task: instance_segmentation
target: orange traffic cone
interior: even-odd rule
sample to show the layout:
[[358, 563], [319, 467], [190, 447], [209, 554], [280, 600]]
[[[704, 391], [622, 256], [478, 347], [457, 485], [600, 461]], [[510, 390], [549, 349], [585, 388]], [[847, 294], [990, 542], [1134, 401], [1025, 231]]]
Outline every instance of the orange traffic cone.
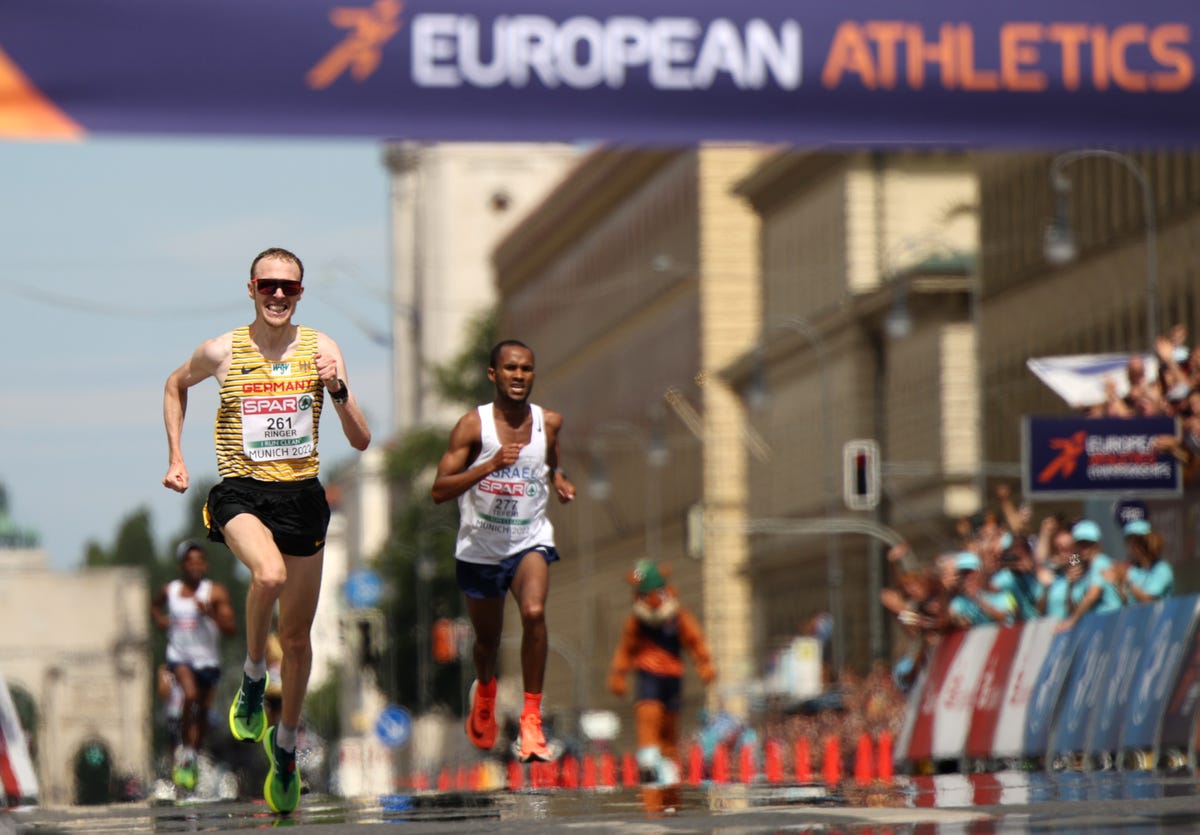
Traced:
[[823, 763], [822, 762], [824, 780], [829, 787], [841, 783], [842, 771], [840, 744], [837, 735], [829, 735], [825, 741]]
[[523, 787], [523, 771], [520, 763], [515, 760], [511, 760], [508, 764], [508, 789], [512, 791], [520, 791]]
[[806, 737], [799, 737], [794, 744], [794, 766], [795, 778], [798, 783], [811, 783], [813, 778], [811, 764], [810, 744]]
[[776, 784], [783, 782], [782, 747], [778, 740], [769, 738], [764, 747], [765, 773], [766, 778], [769, 783]]
[[749, 743], [745, 743], [740, 747], [739, 756], [739, 761], [738, 778], [740, 783], [747, 784], [753, 782], [755, 775], [755, 759], [753, 746]]
[[870, 736], [865, 732], [859, 735], [856, 752], [854, 777], [856, 785], [863, 786], [869, 785], [874, 780], [874, 771], [872, 742]]
[[698, 743], [694, 743], [689, 749], [686, 779], [688, 785], [694, 787], [699, 785], [703, 780], [704, 769], [703, 754], [702, 748]]
[[725, 745], [719, 743], [715, 748], [713, 755], [712, 772], [712, 782], [720, 784], [729, 783], [729, 772], [728, 751]]
[[893, 777], [893, 746], [891, 733], [886, 730], [880, 733], [878, 741], [878, 779], [885, 784], [891, 784]]
[[608, 788], [612, 788], [616, 786], [616, 767], [615, 760], [612, 754], [606, 751], [602, 756], [601, 763], [601, 780], [604, 786]]
[[564, 788], [571, 789], [579, 788], [579, 764], [573, 755], [567, 755], [562, 761], [559, 785]]
[[452, 785], [452, 781], [449, 773], [447, 769], [443, 768], [440, 772], [437, 781], [437, 790], [440, 792], [444, 792], [449, 791]]
[[589, 756], [584, 758], [582, 765], [582, 771], [580, 781], [581, 788], [586, 789], [594, 789], [597, 784], [597, 768], [595, 758]]
[[639, 780], [638, 768], [635, 756], [629, 752], [625, 752], [622, 757], [621, 766], [621, 771], [622, 783], [625, 788], [638, 786]]

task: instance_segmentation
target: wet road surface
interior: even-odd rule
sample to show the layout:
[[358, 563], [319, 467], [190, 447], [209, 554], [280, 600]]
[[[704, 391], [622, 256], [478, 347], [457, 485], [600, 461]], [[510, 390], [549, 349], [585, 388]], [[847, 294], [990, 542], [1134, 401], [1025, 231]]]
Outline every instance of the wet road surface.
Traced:
[[[97, 807], [33, 808], [0, 813], [0, 834], [225, 832], [289, 827], [316, 833], [357, 833], [370, 830], [421, 833], [482, 833], [510, 831], [531, 835], [568, 832], [697, 833], [857, 833], [935, 835], [990, 833], [1180, 833], [1200, 831], [1200, 794], [1195, 776], [1111, 772], [1058, 774], [1002, 772], [988, 775], [947, 775], [931, 778], [898, 778], [892, 785], [847, 786], [831, 792], [821, 785], [710, 785], [682, 788], [676, 798], [636, 789], [574, 791], [543, 790], [398, 794], [359, 800], [307, 795], [292, 816], [272, 815], [261, 801], [224, 801], [181, 803], [136, 803]], [[674, 812], [662, 806], [675, 801]]]

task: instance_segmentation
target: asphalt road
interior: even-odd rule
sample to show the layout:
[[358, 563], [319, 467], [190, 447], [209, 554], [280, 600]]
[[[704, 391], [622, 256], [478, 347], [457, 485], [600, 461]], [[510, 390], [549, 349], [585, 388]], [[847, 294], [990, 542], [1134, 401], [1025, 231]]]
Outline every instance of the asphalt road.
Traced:
[[0, 834], [224, 832], [289, 827], [313, 833], [357, 833], [374, 830], [413, 833], [489, 833], [509, 831], [530, 835], [570, 832], [675, 833], [871, 833], [875, 835], [977, 835], [981, 833], [1179, 833], [1200, 831], [1200, 797], [1196, 777], [1106, 772], [1051, 775], [1009, 772], [995, 775], [965, 777], [961, 775], [916, 779], [899, 778], [891, 786], [845, 786], [831, 793], [821, 786], [716, 785], [681, 789], [674, 812], [662, 808], [663, 797], [637, 789], [588, 791], [536, 790], [477, 793], [423, 793], [356, 800], [308, 795], [292, 816], [273, 816], [260, 801], [123, 804], [99, 807], [33, 808], [0, 813]]

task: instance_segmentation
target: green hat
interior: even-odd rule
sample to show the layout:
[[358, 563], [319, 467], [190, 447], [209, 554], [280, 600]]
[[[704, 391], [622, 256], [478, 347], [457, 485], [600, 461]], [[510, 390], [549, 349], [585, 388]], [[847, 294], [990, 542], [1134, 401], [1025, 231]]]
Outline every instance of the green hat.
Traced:
[[649, 559], [639, 560], [635, 566], [633, 576], [637, 583], [637, 593], [644, 594], [666, 587], [666, 581], [655, 563]]

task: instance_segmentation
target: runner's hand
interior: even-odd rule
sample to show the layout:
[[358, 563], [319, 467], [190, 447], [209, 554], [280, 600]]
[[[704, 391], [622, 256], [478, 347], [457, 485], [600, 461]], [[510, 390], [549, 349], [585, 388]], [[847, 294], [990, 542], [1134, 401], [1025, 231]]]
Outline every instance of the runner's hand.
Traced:
[[183, 494], [188, 488], [189, 484], [189, 475], [186, 466], [182, 463], [178, 463], [170, 466], [162, 481], [163, 486]]

